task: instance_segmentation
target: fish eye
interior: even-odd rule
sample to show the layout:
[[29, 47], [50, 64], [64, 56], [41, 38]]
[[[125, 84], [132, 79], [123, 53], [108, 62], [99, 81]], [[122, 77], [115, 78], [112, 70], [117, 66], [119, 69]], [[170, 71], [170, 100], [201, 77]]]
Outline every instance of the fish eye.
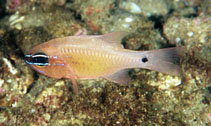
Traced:
[[49, 64], [48, 57], [45, 53], [41, 52], [37, 52], [39, 53], [36, 53], [32, 55], [25, 55], [26, 61], [26, 63], [33, 65], [40, 66], [48, 66]]

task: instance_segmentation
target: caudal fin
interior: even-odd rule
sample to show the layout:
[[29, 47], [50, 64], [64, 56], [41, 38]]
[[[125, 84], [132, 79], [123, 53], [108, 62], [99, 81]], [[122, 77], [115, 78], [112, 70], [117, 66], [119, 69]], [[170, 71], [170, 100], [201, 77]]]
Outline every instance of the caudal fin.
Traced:
[[145, 56], [147, 56], [143, 58], [142, 61], [145, 65], [144, 64], [144, 68], [157, 71], [160, 72], [172, 75], [181, 75], [181, 69], [178, 65], [174, 64], [176, 63], [180, 60], [179, 59], [184, 52], [184, 48], [180, 47], [175, 47], [171, 48], [161, 49], [149, 51], [145, 51]]

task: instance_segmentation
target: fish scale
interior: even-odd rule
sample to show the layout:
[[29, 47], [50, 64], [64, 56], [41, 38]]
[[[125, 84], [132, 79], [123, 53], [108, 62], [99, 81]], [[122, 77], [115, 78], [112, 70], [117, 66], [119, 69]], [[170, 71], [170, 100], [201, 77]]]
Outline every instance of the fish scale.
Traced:
[[[118, 59], [114, 58], [114, 55], [112, 59], [112, 57], [111, 54], [107, 54], [100, 51], [93, 50], [79, 49], [74, 49], [76, 51], [72, 53], [66, 53], [68, 56], [69, 54], [71, 58], [68, 58], [68, 63], [70, 63], [70, 67], [71, 65], [74, 69], [74, 71], [76, 76], [87, 77], [103, 76], [106, 73], [112, 70], [112, 67], [118, 66], [113, 64], [115, 63], [119, 65], [122, 65], [118, 63]], [[82, 52], [86, 52], [82, 50], [85, 50], [91, 53], [80, 53]], [[101, 55], [107, 55], [107, 57]], [[72, 50], [73, 49], [68, 49], [68, 50]], [[117, 57], [116, 55], [115, 57]]]

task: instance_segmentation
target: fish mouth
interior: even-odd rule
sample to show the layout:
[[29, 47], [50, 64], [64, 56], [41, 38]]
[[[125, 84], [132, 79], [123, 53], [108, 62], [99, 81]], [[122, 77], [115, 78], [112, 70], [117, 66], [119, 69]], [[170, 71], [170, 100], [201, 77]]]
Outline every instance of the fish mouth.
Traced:
[[25, 63], [30, 64], [28, 65], [33, 65], [32, 60], [32, 55], [30, 54], [26, 54], [25, 56], [25, 60], [24, 58]]

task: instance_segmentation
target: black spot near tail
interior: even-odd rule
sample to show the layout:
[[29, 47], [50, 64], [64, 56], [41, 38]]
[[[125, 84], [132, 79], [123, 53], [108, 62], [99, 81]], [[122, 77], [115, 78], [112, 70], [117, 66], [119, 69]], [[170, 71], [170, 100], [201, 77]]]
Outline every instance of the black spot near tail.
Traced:
[[144, 57], [143, 59], [142, 57], [142, 62], [144, 63], [148, 62], [148, 58]]

